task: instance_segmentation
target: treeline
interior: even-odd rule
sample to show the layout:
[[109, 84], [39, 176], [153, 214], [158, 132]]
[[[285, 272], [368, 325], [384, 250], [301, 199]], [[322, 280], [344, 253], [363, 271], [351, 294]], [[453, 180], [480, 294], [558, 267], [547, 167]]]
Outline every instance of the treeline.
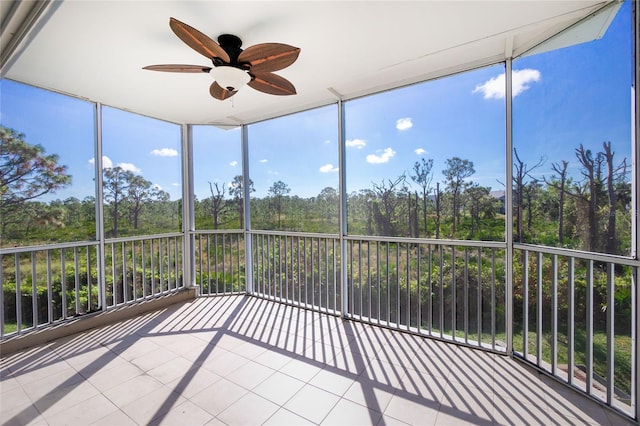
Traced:
[[[514, 241], [617, 254], [629, 253], [631, 237], [631, 187], [626, 157], [618, 161], [610, 142], [603, 142], [601, 150], [595, 152], [580, 145], [575, 149], [575, 157], [546, 164], [543, 158], [532, 164], [523, 161], [515, 149], [513, 167]], [[352, 192], [347, 196], [347, 224], [349, 234], [412, 237], [466, 239], [502, 241], [505, 237], [505, 191], [494, 191], [473, 181], [475, 170], [472, 160], [453, 157], [446, 160], [444, 170], [434, 170], [433, 159], [422, 159], [401, 175], [372, 182], [370, 188]], [[28, 144], [21, 133], [0, 126], [2, 141], [0, 152], [0, 243], [6, 246], [55, 241], [95, 239], [95, 198], [57, 200], [46, 203], [38, 200], [70, 184], [72, 179], [56, 155], [47, 155], [42, 147]], [[118, 167], [104, 169], [103, 181], [105, 230], [106, 237], [153, 234], [179, 231], [181, 227], [182, 200], [169, 200], [170, 195], [143, 177]], [[273, 183], [264, 197], [255, 198], [253, 182], [249, 180], [249, 188], [252, 228], [257, 229], [331, 233], [339, 233], [339, 194], [336, 188], [326, 187], [316, 196], [307, 198], [292, 195], [289, 185], [281, 180]], [[195, 200], [195, 229], [240, 229], [244, 227], [244, 179], [238, 174], [229, 185], [209, 181], [209, 196]], [[568, 170], [571, 163], [579, 164], [577, 172]], [[549, 173], [540, 173], [544, 165]]]

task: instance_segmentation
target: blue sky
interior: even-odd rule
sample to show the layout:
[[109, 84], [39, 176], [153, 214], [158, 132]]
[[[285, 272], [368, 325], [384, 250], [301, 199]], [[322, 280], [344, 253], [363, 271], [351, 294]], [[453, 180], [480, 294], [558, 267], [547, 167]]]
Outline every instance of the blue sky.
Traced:
[[[446, 159], [456, 156], [473, 161], [476, 172], [470, 179], [493, 190], [503, 189], [505, 132], [504, 65], [498, 65], [346, 102], [346, 139], [347, 191], [357, 191], [410, 172], [414, 163], [422, 158], [434, 160], [433, 183], [442, 182]], [[546, 164], [535, 172], [549, 176], [552, 161], [568, 160], [574, 177], [579, 172], [574, 150], [581, 142], [587, 149], [600, 150], [604, 141], [611, 141], [618, 160], [630, 156], [631, 140], [630, 93], [631, 77], [629, 1], [626, 1], [602, 40], [514, 61], [514, 143], [522, 160], [531, 165], [544, 156]], [[290, 195], [315, 196], [325, 187], [338, 187], [337, 106], [329, 106], [251, 125], [248, 129], [250, 172], [258, 197], [264, 196], [275, 181], [282, 180], [292, 189]], [[85, 197], [93, 194], [93, 107], [90, 103], [3, 80], [0, 84], [0, 123], [25, 133], [29, 143], [43, 145], [48, 153], [57, 153], [73, 177], [73, 185], [48, 198]], [[141, 175], [169, 193], [173, 200], [180, 198], [180, 126], [104, 107], [103, 116], [105, 165], [123, 167]], [[209, 182], [227, 186], [233, 177], [242, 173], [239, 129], [224, 130], [203, 126], [194, 126], [194, 168], [195, 192], [199, 199], [209, 196]]]

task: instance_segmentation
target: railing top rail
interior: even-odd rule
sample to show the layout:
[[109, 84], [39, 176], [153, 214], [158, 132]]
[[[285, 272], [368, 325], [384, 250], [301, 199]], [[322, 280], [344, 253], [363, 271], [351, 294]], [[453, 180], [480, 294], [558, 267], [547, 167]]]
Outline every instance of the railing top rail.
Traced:
[[249, 230], [248, 233], [254, 235], [265, 235], [284, 236], [307, 237], [323, 238], [332, 239], [339, 239], [339, 234], [317, 233], [306, 232], [284, 231], [262, 230]]
[[138, 236], [134, 236], [113, 238], [106, 239], [105, 244], [124, 242], [147, 240], [162, 238], [167, 238], [180, 237], [184, 236], [182, 232], [175, 232], [173, 233], [159, 234]]
[[243, 234], [245, 230], [239, 229], [219, 229], [217, 230], [195, 230], [189, 231], [190, 236], [191, 235], [197, 235], [218, 234]]
[[69, 242], [48, 244], [27, 246], [12, 247], [8, 247], [0, 248], [0, 255], [21, 253], [37, 251], [41, 251], [61, 249], [81, 247], [90, 246], [95, 246], [100, 243], [97, 241], [79, 241], [77, 242]]
[[639, 267], [640, 265], [640, 260], [629, 257], [622, 256], [603, 253], [598, 253], [571, 249], [543, 246], [531, 244], [515, 243], [513, 249], [526, 250], [534, 252], [540, 252], [546, 254], [551, 254], [601, 262], [608, 262], [630, 266]]
[[449, 239], [421, 238], [397, 237], [372, 236], [355, 235], [344, 236], [348, 240], [361, 240], [385, 242], [390, 242], [395, 243], [399, 242], [440, 245], [455, 246], [481, 247], [484, 248], [506, 248], [506, 243], [502, 241], [461, 240]]

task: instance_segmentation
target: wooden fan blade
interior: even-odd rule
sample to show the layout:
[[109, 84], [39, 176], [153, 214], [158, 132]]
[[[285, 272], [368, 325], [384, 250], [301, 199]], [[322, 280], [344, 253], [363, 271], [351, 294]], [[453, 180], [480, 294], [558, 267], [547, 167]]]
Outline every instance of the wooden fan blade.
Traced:
[[213, 97], [219, 100], [224, 100], [228, 98], [229, 98], [237, 93], [237, 90], [233, 91], [230, 91], [222, 87], [216, 82], [214, 81], [211, 85], [209, 90], [212, 97]]
[[172, 64], [162, 64], [160, 65], [151, 65], [143, 67], [143, 69], [148, 70], [167, 72], [192, 73], [209, 73], [212, 68], [198, 65]]
[[297, 93], [295, 88], [291, 82], [281, 76], [268, 72], [254, 74], [254, 79], [247, 84], [254, 89], [268, 94], [277, 95], [293, 95]]
[[296, 61], [300, 52], [300, 48], [294, 47], [289, 45], [277, 43], [264, 43], [249, 47], [242, 52], [237, 59], [239, 63], [250, 63], [252, 72], [270, 72], [280, 70], [289, 66]]
[[219, 58], [226, 63], [230, 62], [230, 58], [221, 46], [213, 40], [204, 34], [192, 27], [172, 17], [170, 20], [170, 26], [174, 33], [184, 42], [199, 53], [210, 59], [215, 58]]

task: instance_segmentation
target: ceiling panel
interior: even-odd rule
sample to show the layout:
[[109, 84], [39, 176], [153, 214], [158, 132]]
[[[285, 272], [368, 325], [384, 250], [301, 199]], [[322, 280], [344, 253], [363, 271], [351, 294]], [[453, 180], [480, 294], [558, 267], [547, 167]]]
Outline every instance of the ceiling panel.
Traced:
[[[607, 5], [599, 1], [503, 1], [321, 2], [299, 1], [162, 1], [69, 1], [54, 4], [2, 72], [8, 78], [173, 122], [232, 126], [256, 121], [334, 101], [339, 97], [346, 99], [494, 62], [537, 45], [554, 34]], [[301, 48], [299, 59], [291, 66], [277, 73], [293, 82], [299, 94], [292, 96], [272, 96], [244, 87], [233, 98], [223, 101], [214, 100], [207, 92], [213, 78], [207, 74], [174, 74], [141, 70], [143, 66], [162, 63], [184, 63], [211, 66], [210, 61], [191, 49], [173, 34], [168, 25], [169, 17], [175, 17], [214, 38], [223, 33], [235, 34], [243, 40], [243, 47], [265, 42], [287, 43]]]

